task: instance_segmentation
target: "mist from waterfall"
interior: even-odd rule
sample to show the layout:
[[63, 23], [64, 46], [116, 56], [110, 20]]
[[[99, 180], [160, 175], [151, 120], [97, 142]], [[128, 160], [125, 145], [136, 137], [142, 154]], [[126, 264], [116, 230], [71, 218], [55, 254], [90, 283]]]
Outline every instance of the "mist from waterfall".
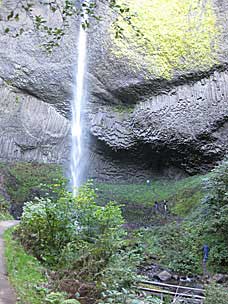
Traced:
[[71, 175], [71, 179], [73, 194], [76, 195], [78, 189], [82, 181], [83, 176], [82, 175], [84, 159], [83, 158], [83, 122], [82, 115], [83, 109], [85, 105], [86, 99], [86, 83], [85, 83], [87, 55], [87, 32], [83, 28], [81, 24], [80, 26], [77, 49], [78, 49], [77, 65], [76, 67], [74, 83], [74, 97], [72, 101], [72, 110], [71, 133], [71, 143], [72, 141], [71, 150], [71, 161], [70, 165]]

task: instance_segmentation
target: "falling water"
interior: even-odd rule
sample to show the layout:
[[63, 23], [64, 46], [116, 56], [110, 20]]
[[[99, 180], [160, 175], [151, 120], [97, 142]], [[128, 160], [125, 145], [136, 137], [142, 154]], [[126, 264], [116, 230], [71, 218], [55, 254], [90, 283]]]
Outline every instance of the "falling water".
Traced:
[[72, 117], [71, 138], [72, 142], [71, 155], [71, 174], [73, 194], [77, 194], [77, 190], [80, 185], [82, 180], [83, 160], [83, 141], [82, 132], [83, 128], [82, 113], [85, 101], [85, 77], [86, 71], [87, 49], [87, 32], [80, 26], [78, 42], [78, 50], [77, 67], [75, 75], [75, 82], [74, 97], [72, 101]]

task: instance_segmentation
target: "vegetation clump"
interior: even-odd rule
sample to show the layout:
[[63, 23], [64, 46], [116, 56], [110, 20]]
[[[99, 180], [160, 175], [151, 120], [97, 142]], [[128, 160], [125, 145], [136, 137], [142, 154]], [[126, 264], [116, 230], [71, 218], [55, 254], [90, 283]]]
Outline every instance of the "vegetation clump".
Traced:
[[55, 184], [56, 181], [62, 179], [63, 174], [61, 166], [54, 164], [45, 164], [31, 163], [19, 162], [21, 163], [9, 164], [5, 164], [1, 163], [1, 170], [5, 178], [5, 185], [7, 193], [10, 197], [11, 203], [23, 203], [30, 200], [34, 198], [35, 195], [43, 195], [47, 189], [41, 189], [39, 184]]
[[142, 229], [139, 234], [138, 238], [145, 247], [145, 251], [148, 256], [155, 255], [162, 264], [176, 272], [182, 274], [202, 274], [203, 270], [202, 267], [203, 257], [202, 248], [204, 244], [208, 245], [210, 249], [208, 264], [208, 268], [212, 273], [217, 271], [225, 273], [228, 268], [228, 255], [226, 249], [228, 245], [227, 233], [228, 225], [228, 195], [228, 161], [224, 159], [204, 180], [204, 195], [201, 201], [183, 221], [174, 223], [160, 227], [146, 229]]
[[[139, 257], [134, 251], [128, 252], [124, 250], [126, 234], [122, 226], [124, 222], [120, 208], [112, 202], [103, 207], [99, 206], [95, 203], [95, 193], [91, 186], [87, 184], [81, 188], [77, 196], [73, 198], [72, 194], [64, 190], [56, 191], [56, 197], [52, 199], [46, 198], [40, 198], [26, 204], [24, 210], [19, 228], [17, 230], [17, 236], [28, 251], [34, 255], [44, 263], [50, 269], [55, 273], [53, 281], [57, 281], [62, 290], [68, 292], [72, 296], [76, 294], [80, 297], [86, 296], [89, 304], [92, 298], [100, 297], [104, 302], [109, 298], [118, 298], [122, 290], [130, 287], [136, 276], [134, 270], [139, 261]], [[74, 290], [67, 290], [65, 282], [74, 282]], [[82, 285], [87, 291], [81, 294]], [[106, 302], [109, 303], [119, 303], [117, 302]]]
[[[142, 56], [148, 70], [154, 75], [160, 77], [171, 78], [175, 70], [185, 71], [203, 69], [212, 67], [217, 61], [218, 41], [219, 31], [216, 24], [216, 16], [213, 7], [212, 1], [184, 0], [186, 1], [172, 0], [128, 0], [127, 4], [131, 10], [136, 12], [135, 16], [131, 17], [132, 25], [120, 20], [120, 26], [123, 30], [123, 35], [124, 39], [114, 39], [115, 35], [113, 33], [113, 44], [114, 42], [113, 52], [116, 56], [126, 58], [132, 62], [132, 66], [142, 66]], [[134, 30], [135, 27], [140, 29], [144, 35], [144, 39], [137, 37]]]
[[10, 220], [12, 219], [12, 215], [11, 217], [9, 210], [10, 212], [10, 205], [9, 201], [6, 200], [2, 194], [0, 194], [0, 220]]
[[210, 284], [206, 290], [206, 295], [205, 304], [216, 304], [214, 303], [224, 304], [228, 303], [228, 293], [227, 289], [226, 289], [221, 286], [214, 284]]

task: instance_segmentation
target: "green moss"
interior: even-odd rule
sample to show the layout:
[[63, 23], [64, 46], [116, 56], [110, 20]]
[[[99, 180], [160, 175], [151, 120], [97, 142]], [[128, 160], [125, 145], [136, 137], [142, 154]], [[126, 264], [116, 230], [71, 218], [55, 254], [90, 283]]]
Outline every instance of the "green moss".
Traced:
[[[150, 72], [158, 77], [171, 78], [174, 70], [188, 71], [194, 69], [202, 69], [212, 67], [216, 62], [217, 55], [219, 30], [216, 24], [216, 17], [211, 0], [206, 1], [202, 0], [130, 0], [125, 1], [130, 8], [132, 12], [136, 12], [137, 16], [132, 19], [132, 23], [145, 34], [144, 38], [137, 37], [131, 26], [127, 25], [126, 22], [120, 21], [119, 24], [124, 30], [125, 39], [115, 39], [113, 31], [111, 35], [114, 45], [113, 52], [116, 56], [125, 58], [133, 65], [131, 66], [140, 68], [145, 64]], [[122, 0], [118, 1], [123, 4]], [[148, 42], [145, 44], [146, 38]]]
[[175, 203], [171, 209], [172, 213], [182, 217], [187, 216], [194, 207], [197, 206], [203, 197], [203, 193], [201, 185], [193, 186], [178, 192], [172, 197], [172, 201]]
[[5, 245], [5, 254], [7, 265], [7, 269], [9, 276], [9, 278], [16, 291], [19, 300], [16, 302], [19, 304], [30, 304], [28, 303], [36, 304], [40, 304], [44, 303], [45, 294], [40, 287], [47, 281], [45, 277], [42, 273], [42, 268], [39, 262], [33, 257], [27, 254], [22, 247], [17, 241], [13, 239], [12, 234], [13, 229], [11, 229], [6, 231], [4, 235]]
[[55, 164], [48, 164], [26, 163], [16, 163], [14, 164], [2, 164], [1, 169], [5, 171], [6, 177], [6, 189], [11, 199], [11, 202], [22, 203], [32, 198], [34, 192], [38, 190], [40, 184], [53, 184], [58, 179], [62, 178], [63, 174], [62, 175], [62, 170], [60, 166]]
[[113, 112], [120, 113], [132, 113], [134, 110], [134, 106], [130, 105], [114, 105], [116, 106], [112, 106], [111, 108]]

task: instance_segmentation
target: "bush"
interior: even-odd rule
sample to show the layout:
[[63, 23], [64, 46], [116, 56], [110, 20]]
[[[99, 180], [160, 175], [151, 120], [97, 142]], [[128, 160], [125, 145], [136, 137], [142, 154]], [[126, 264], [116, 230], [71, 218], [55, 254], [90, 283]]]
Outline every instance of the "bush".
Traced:
[[20, 226], [18, 230], [18, 234], [23, 244], [37, 257], [52, 265], [67, 261], [71, 264], [72, 252], [76, 256], [82, 254], [81, 249], [91, 255], [98, 254], [107, 258], [114, 251], [118, 248], [119, 242], [125, 233], [121, 227], [123, 220], [121, 213], [120, 208], [113, 203], [109, 203], [104, 207], [98, 206], [95, 202], [95, 194], [91, 186], [87, 184], [79, 192], [78, 196], [74, 198], [71, 193], [63, 192], [54, 199], [44, 198], [37, 198], [35, 201], [27, 203], [24, 208]]
[[9, 212], [10, 210], [10, 204], [0, 193], [0, 220], [8, 220], [12, 219], [12, 217]]
[[[124, 294], [123, 290], [129, 289], [136, 278], [135, 267], [140, 262], [140, 258], [137, 252], [133, 250], [128, 252], [125, 251], [127, 242], [126, 238], [126, 234], [123, 228], [123, 219], [120, 207], [111, 202], [104, 206], [97, 205], [96, 200], [96, 196], [91, 184], [87, 184], [80, 189], [76, 197], [55, 185], [56, 189], [56, 198], [38, 198], [34, 201], [26, 204], [17, 233], [22, 242], [30, 252], [43, 261], [56, 272], [53, 281], [57, 281], [60, 287], [61, 281], [67, 278], [71, 281], [77, 280], [79, 285], [85, 283], [88, 288], [88, 297], [97, 297], [98, 293], [103, 294], [108, 291], [117, 302], [111, 303], [119, 303], [120, 293], [123, 300]], [[55, 295], [50, 295], [47, 303], [55, 303]], [[75, 291], [74, 294], [78, 293], [79, 291]]]
[[72, 241], [75, 233], [76, 233], [76, 227], [74, 222], [70, 221], [71, 216], [71, 212], [69, 205], [63, 204], [53, 201], [49, 199], [38, 198], [33, 202], [26, 203], [19, 228], [18, 228], [17, 232], [24, 246], [36, 257], [45, 261], [50, 264], [57, 263], [59, 255], [68, 242]]
[[208, 193], [203, 202], [200, 212], [200, 218], [201, 232], [204, 238], [208, 244], [211, 248], [210, 255], [210, 262], [213, 267], [217, 267], [220, 271], [224, 266], [228, 266], [228, 254], [225, 249], [228, 245], [228, 233], [227, 235], [228, 227], [228, 159], [226, 159], [217, 167], [213, 170], [211, 175], [206, 181], [206, 189]]
[[212, 284], [211, 284], [207, 287], [206, 291], [206, 295], [205, 304], [213, 304], [217, 303], [222, 304], [227, 304], [228, 302], [228, 291], [224, 288], [218, 285]]
[[52, 292], [46, 296], [45, 300], [45, 304], [80, 304], [80, 302], [75, 299], [66, 299], [66, 295], [64, 293], [58, 292]]
[[197, 241], [196, 243], [196, 237], [198, 238], [197, 231], [190, 228], [187, 223], [183, 223], [180, 225], [177, 223], [173, 223], [160, 228], [153, 229], [142, 232], [141, 239], [146, 245], [144, 251], [144, 255], [151, 256], [157, 256], [160, 262], [174, 271], [180, 274], [186, 275], [187, 274], [200, 273], [201, 269], [200, 259], [201, 247]]

